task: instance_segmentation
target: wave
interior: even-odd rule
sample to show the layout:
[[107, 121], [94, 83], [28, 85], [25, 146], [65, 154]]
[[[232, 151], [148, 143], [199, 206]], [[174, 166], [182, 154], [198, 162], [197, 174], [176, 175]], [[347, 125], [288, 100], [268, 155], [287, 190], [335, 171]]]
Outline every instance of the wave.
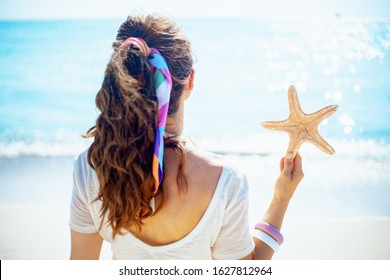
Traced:
[[70, 143], [58, 142], [50, 142], [38, 141], [31, 143], [27, 143], [20, 141], [13, 142], [9, 143], [0, 143], [0, 158], [12, 158], [28, 156], [45, 157], [72, 157], [76, 155], [87, 148], [91, 144], [86, 140], [81, 140]]
[[[234, 136], [236, 137], [225, 136], [213, 138], [207, 138], [199, 139], [199, 145], [210, 151], [220, 154], [249, 155], [266, 156], [275, 154], [276, 155], [283, 154], [287, 149], [289, 139], [287, 135], [276, 135], [264, 133], [265, 134], [256, 134], [249, 136]], [[342, 157], [367, 158], [390, 158], [390, 145], [383, 140], [367, 139], [330, 139], [326, 139], [336, 151], [336, 155]], [[323, 152], [313, 145], [305, 142], [300, 148], [300, 152], [310, 157], [324, 156]]]
[[[234, 135], [222, 134], [209, 137], [194, 137], [188, 136], [195, 144], [209, 151], [223, 155], [250, 156], [256, 156], [263, 157], [273, 155], [282, 155], [288, 146], [288, 137], [284, 136], [264, 133], [265, 134], [241, 135]], [[46, 141], [42, 140], [31, 142], [18, 141], [6, 142], [0, 142], [0, 158], [11, 158], [28, 156], [47, 157], [72, 157], [88, 148], [92, 140], [79, 137], [75, 137], [62, 141]], [[349, 157], [362, 159], [366, 158], [383, 159], [390, 161], [390, 144], [383, 140], [365, 139], [355, 139], [351, 140], [343, 139], [326, 139], [336, 151], [336, 156], [341, 157]], [[304, 142], [299, 151], [307, 157], [311, 157], [326, 156], [315, 146]]]

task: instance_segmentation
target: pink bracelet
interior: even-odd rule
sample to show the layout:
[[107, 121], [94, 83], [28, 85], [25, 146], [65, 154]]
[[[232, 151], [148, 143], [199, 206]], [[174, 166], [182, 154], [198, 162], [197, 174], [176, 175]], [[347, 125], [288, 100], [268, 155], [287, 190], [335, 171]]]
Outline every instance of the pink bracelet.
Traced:
[[263, 231], [268, 234], [272, 237], [277, 241], [279, 245], [283, 245], [282, 244], [284, 240], [283, 236], [278, 229], [277, 229], [268, 223], [263, 221], [256, 223], [255, 228]]

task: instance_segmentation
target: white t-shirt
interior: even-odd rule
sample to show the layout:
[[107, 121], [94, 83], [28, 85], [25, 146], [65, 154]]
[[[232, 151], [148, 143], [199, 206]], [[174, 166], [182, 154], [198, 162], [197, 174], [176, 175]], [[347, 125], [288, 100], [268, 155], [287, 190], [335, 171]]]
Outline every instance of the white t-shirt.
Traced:
[[[246, 256], [251, 253], [254, 248], [254, 243], [250, 233], [248, 218], [248, 184], [245, 176], [232, 166], [225, 165], [220, 176], [215, 192], [206, 211], [194, 229], [181, 239], [171, 244], [159, 246], [151, 246], [143, 242], [128, 232], [123, 235], [117, 235], [112, 239], [112, 230], [110, 226], [103, 226], [99, 233], [106, 241], [110, 242], [114, 259], [188, 259], [195, 260], [216, 258], [221, 259], [238, 259]], [[100, 215], [101, 201], [95, 201], [99, 190], [99, 184], [96, 174], [86, 161], [87, 150], [76, 157], [74, 161], [74, 182], [70, 215], [70, 228], [77, 232], [89, 234], [98, 232], [101, 221]]]

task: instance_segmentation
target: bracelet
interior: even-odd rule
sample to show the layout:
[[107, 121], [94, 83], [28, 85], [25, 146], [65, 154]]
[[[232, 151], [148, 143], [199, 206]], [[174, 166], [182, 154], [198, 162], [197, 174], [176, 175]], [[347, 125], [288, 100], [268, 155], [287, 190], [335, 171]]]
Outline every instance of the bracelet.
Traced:
[[283, 245], [282, 244], [284, 240], [283, 236], [278, 229], [277, 229], [268, 223], [263, 221], [256, 223], [255, 228], [261, 230], [266, 233], [272, 237], [277, 241], [279, 245]]
[[277, 241], [269, 235], [266, 233], [258, 229], [255, 229], [253, 235], [256, 238], [260, 240], [266, 244], [271, 248], [272, 248], [274, 252], [277, 252], [279, 248], [279, 245]]

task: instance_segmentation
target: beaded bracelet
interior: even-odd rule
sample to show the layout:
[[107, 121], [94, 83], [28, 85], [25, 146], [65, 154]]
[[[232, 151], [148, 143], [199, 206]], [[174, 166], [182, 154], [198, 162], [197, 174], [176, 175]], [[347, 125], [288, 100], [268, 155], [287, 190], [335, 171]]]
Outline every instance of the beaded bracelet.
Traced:
[[279, 245], [283, 245], [282, 244], [284, 240], [283, 236], [278, 229], [277, 229], [268, 223], [263, 221], [256, 223], [255, 228], [260, 230], [266, 233], [275, 239]]
[[279, 248], [279, 245], [277, 241], [276, 240], [266, 233], [258, 229], [255, 229], [253, 233], [253, 236], [266, 244], [271, 248], [272, 248], [274, 252], [277, 252]]

